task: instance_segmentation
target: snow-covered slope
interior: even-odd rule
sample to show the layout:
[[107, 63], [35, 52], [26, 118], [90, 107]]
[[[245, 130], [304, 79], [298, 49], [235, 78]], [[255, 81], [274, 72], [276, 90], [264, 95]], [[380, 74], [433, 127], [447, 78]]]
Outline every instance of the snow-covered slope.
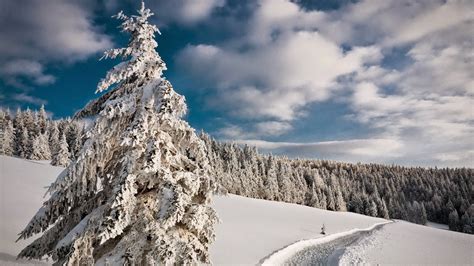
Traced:
[[369, 237], [361, 241], [356, 245], [349, 248], [344, 255], [342, 259], [342, 263], [353, 264], [369, 263], [373, 265], [384, 264], [395, 264], [404, 265], [408, 264], [465, 265], [474, 265], [474, 236], [470, 235], [406, 222], [397, 220], [396, 222], [385, 225], [381, 230], [377, 231]]
[[214, 263], [218, 265], [231, 263], [238, 264], [254, 265], [272, 253], [299, 240], [321, 237], [320, 230], [323, 222], [326, 226], [326, 233], [330, 234], [347, 231], [353, 228], [365, 228], [387, 220], [346, 212], [334, 212], [292, 204], [247, 198], [233, 195], [225, 197], [215, 197], [214, 205], [223, 223], [217, 227], [217, 240], [211, 248], [211, 256]]
[[[327, 234], [345, 231], [355, 227], [364, 228], [384, 220], [351, 213], [342, 213], [326, 211], [299, 205], [252, 199], [233, 195], [219, 197], [215, 197], [214, 205], [222, 221], [217, 228], [217, 239], [211, 249], [212, 260], [216, 264], [255, 264], [273, 252], [298, 240], [319, 237], [321, 225], [325, 222]], [[17, 235], [41, 205], [45, 191], [44, 187], [50, 184], [63, 168], [49, 166], [45, 163], [0, 156], [1, 190], [1, 202], [0, 207], [1, 219], [0, 252], [15, 255], [29, 242], [23, 241], [15, 243]]]
[[[299, 240], [321, 237], [320, 230], [323, 222], [326, 226], [326, 233], [331, 234], [348, 231], [354, 228], [366, 228], [386, 220], [345, 212], [333, 212], [292, 204], [252, 199], [233, 195], [216, 197], [213, 204], [223, 222], [217, 226], [217, 239], [211, 248], [211, 257], [215, 265], [229, 264], [252, 265], [257, 264], [274, 252]], [[361, 254], [364, 261], [375, 263], [457, 263], [474, 264], [472, 257], [473, 236], [406, 223], [399, 221], [385, 226], [366, 240], [362, 240], [359, 245], [349, 249], [346, 258], [357, 262], [356, 254]], [[14, 242], [18, 233], [26, 224], [42, 203], [45, 186], [49, 185], [63, 168], [49, 166], [46, 162], [39, 162], [0, 156], [0, 265], [11, 265], [12, 255], [16, 255], [29, 241]]]
[[38, 210], [44, 200], [43, 197], [46, 191], [46, 186], [50, 185], [63, 168], [50, 166], [47, 162], [24, 160], [0, 155], [0, 253], [6, 253], [17, 256], [19, 250], [35, 239], [31, 239], [24, 241], [14, 242], [18, 237], [18, 233], [25, 227], [29, 220]]

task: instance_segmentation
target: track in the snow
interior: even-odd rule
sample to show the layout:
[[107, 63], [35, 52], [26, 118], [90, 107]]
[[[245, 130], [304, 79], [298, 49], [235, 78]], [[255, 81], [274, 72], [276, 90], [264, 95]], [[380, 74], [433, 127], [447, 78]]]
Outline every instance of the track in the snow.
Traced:
[[340, 259], [344, 252], [347, 247], [357, 243], [357, 242], [373, 233], [375, 231], [380, 229], [383, 225], [383, 224], [376, 226], [373, 230], [367, 231], [362, 231], [338, 238], [331, 241], [313, 246], [308, 247], [294, 254], [294, 256], [287, 260], [284, 264], [287, 265], [338, 265]]

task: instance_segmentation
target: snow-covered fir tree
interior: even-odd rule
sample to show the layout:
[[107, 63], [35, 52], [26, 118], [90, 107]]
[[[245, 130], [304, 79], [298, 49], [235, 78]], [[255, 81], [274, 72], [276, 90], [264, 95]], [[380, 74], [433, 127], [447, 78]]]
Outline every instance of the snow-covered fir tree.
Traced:
[[42, 105], [39, 111], [35, 113], [35, 115], [36, 125], [39, 130], [39, 134], [40, 133], [44, 134], [47, 130], [47, 116], [44, 105]]
[[99, 84], [97, 91], [102, 92], [115, 85], [113, 89], [85, 109], [97, 111], [94, 124], [86, 132], [87, 139], [77, 157], [49, 188], [51, 196], [20, 234], [20, 238], [26, 238], [46, 230], [42, 235], [20, 253], [18, 257], [39, 258], [49, 253], [58, 264], [79, 265], [101, 264], [118, 265], [140, 265], [209, 263], [209, 246], [214, 238], [214, 225], [218, 220], [216, 213], [209, 205], [213, 186], [204, 143], [182, 117], [186, 111], [184, 97], [176, 93], [170, 83], [162, 77], [162, 71], [167, 68], [155, 49], [157, 45], [154, 38], [157, 27], [148, 23], [148, 19], [153, 13], [142, 4], [137, 16], [128, 17], [121, 12], [116, 16], [123, 21], [121, 28], [132, 35], [128, 47], [107, 51], [105, 57], [130, 59], [113, 68]]
[[28, 131], [25, 126], [21, 125], [17, 130], [16, 135], [17, 136], [16, 143], [16, 147], [17, 155], [23, 158], [29, 158], [32, 152], [32, 148], [30, 138]]
[[38, 133], [33, 112], [28, 108], [26, 108], [28, 109], [24, 112], [22, 117], [23, 123], [28, 132], [30, 137], [34, 137]]
[[31, 148], [32, 148], [31, 152], [29, 156], [29, 159], [36, 160], [47, 160], [51, 159], [51, 153], [49, 145], [48, 136], [45, 132], [36, 136], [32, 141]]
[[1, 141], [0, 146], [0, 150], [1, 154], [9, 156], [13, 156], [15, 147], [14, 144], [14, 136], [15, 134], [12, 121], [8, 121], [4, 123], [6, 124], [2, 130], [2, 133], [0, 141]]
[[68, 144], [70, 156], [70, 159], [73, 160], [76, 158], [82, 146], [82, 139], [80, 127], [79, 123], [69, 122], [66, 131], [66, 137]]
[[69, 157], [68, 146], [65, 135], [63, 134], [62, 133], [60, 140], [54, 145], [56, 145], [53, 149], [54, 151], [52, 156], [51, 165], [57, 166], [61, 166], [65, 167], [69, 164], [70, 160]]
[[51, 121], [49, 124], [48, 130], [49, 134], [49, 145], [52, 153], [53, 155], [56, 151], [56, 148], [58, 148], [60, 139], [59, 130], [56, 121]]

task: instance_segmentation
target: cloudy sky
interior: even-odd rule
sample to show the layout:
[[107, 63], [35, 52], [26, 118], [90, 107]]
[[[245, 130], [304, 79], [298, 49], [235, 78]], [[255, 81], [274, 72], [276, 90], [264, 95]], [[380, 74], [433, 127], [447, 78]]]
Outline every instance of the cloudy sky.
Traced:
[[[196, 129], [203, 129], [218, 138], [256, 145], [263, 151], [298, 157], [322, 158], [355, 162], [375, 162], [427, 166], [474, 166], [474, 51], [474, 2], [458, 0], [439, 1], [435, 0], [363, 0], [359, 1], [343, 0], [294, 1], [282, 0], [192, 0], [150, 1], [146, 4], [156, 13], [153, 22], [159, 26], [163, 34], [158, 37], [158, 50], [168, 65], [166, 76], [178, 91], [186, 96], [190, 111], [187, 118]], [[130, 13], [138, 8], [139, 2], [130, 0], [115, 1], [8, 0], [0, 2], [0, 107], [7, 108], [28, 107], [35, 109], [44, 104], [54, 117], [71, 116], [90, 100], [98, 96], [94, 94], [97, 82], [117, 61], [98, 61], [102, 52], [108, 48], [125, 46], [128, 39], [117, 30], [118, 23], [110, 16], [121, 10]]]

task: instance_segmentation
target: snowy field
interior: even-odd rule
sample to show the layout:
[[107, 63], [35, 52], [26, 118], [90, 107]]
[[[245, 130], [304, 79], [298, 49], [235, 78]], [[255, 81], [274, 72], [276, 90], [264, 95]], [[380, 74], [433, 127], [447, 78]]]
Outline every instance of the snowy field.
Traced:
[[401, 265], [414, 264], [447, 265], [474, 265], [474, 236], [442, 229], [419, 225], [397, 220], [398, 221], [386, 225], [367, 238], [362, 240], [358, 244], [347, 249], [341, 261], [345, 264], [370, 264], [374, 265], [381, 264], [396, 264]]
[[34, 240], [32, 239], [15, 242], [18, 237], [18, 233], [23, 229], [39, 208], [44, 200], [43, 197], [46, 191], [45, 187], [49, 185], [62, 170], [63, 168], [51, 166], [48, 162], [43, 162], [24, 160], [0, 155], [0, 247], [0, 253], [4, 253], [16, 256], [19, 250]]
[[326, 226], [326, 234], [332, 234], [346, 231], [356, 228], [366, 228], [387, 220], [346, 212], [333, 212], [299, 205], [253, 199], [231, 195], [226, 197], [216, 197], [214, 205], [223, 223], [217, 227], [217, 239], [210, 251], [214, 263], [218, 265], [231, 263], [236, 264], [255, 265], [274, 252], [299, 240], [316, 238], [321, 237], [320, 230], [323, 222]]
[[[222, 221], [217, 228], [217, 239], [211, 249], [212, 261], [217, 265], [229, 264], [252, 265], [261, 263], [272, 254], [300, 240], [320, 238], [320, 230], [322, 223], [326, 225], [327, 238], [331, 238], [331, 234], [347, 232], [356, 228], [364, 229], [387, 220], [345, 212], [332, 212], [299, 205], [252, 199], [233, 195], [215, 198], [214, 205]], [[355, 245], [348, 248], [343, 256], [343, 262], [363, 262], [389, 264], [425, 263], [448, 264], [474, 264], [473, 256], [474, 236], [398, 221], [383, 227], [367, 237], [360, 239]], [[1, 186], [0, 205], [0, 265], [12, 265], [12, 259], [29, 241], [15, 242], [17, 235], [41, 205], [46, 186], [50, 184], [63, 168], [50, 166], [45, 162], [38, 162], [0, 156], [0, 182]]]

